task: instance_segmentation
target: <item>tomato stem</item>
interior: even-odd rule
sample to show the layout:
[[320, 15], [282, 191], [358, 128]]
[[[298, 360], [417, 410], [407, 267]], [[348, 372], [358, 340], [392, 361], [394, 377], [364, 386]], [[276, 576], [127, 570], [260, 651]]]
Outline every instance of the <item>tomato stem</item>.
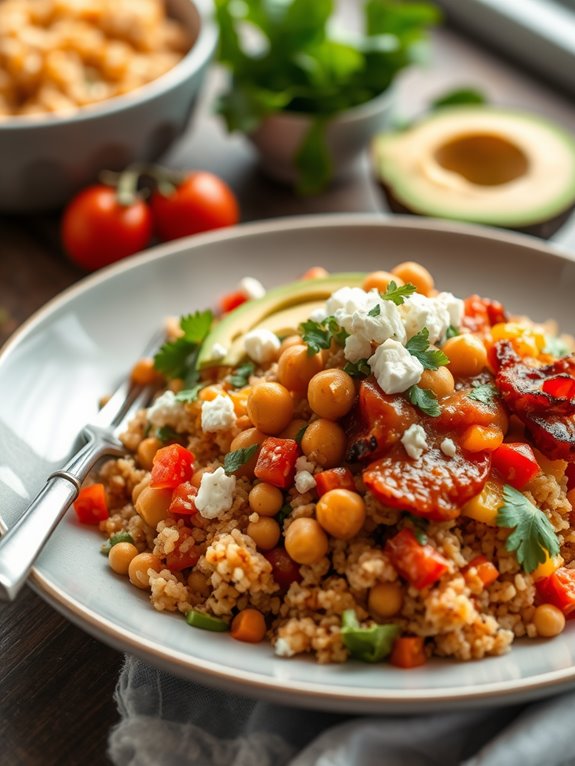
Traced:
[[157, 165], [144, 163], [136, 163], [127, 167], [124, 171], [118, 172], [105, 170], [100, 173], [100, 181], [104, 184], [117, 189], [117, 197], [119, 204], [126, 206], [133, 204], [137, 196], [149, 197], [155, 189], [163, 196], [170, 196], [185, 177], [184, 173]]

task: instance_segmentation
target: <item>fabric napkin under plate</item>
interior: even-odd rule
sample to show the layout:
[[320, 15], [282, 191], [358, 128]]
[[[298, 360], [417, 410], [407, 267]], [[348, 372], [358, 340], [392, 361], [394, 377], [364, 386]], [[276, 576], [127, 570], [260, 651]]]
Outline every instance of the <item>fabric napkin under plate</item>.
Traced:
[[127, 656], [115, 693], [122, 721], [110, 733], [109, 754], [114, 766], [433, 766], [575, 766], [575, 692], [542, 701], [488, 710], [409, 716], [354, 717], [287, 707], [228, 694], [177, 678], [150, 666], [138, 659]]

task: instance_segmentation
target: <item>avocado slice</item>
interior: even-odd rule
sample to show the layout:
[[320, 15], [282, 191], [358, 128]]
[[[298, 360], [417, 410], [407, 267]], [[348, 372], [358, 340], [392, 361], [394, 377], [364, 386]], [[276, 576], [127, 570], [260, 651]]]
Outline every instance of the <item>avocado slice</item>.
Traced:
[[575, 139], [562, 129], [539, 117], [518, 111], [476, 105], [443, 108], [401, 132], [378, 135], [372, 145], [372, 158], [376, 176], [393, 211], [487, 224], [520, 231], [548, 238], [566, 221], [575, 204]]
[[[324, 278], [298, 281], [270, 289], [262, 298], [248, 301], [226, 315], [211, 331], [203, 343], [198, 359], [198, 368], [205, 368], [215, 366], [236, 366], [245, 354], [243, 346], [243, 336], [249, 331], [257, 327], [265, 327], [279, 334], [296, 328], [303, 321], [308, 318], [310, 313], [329, 297], [335, 291], [346, 286], [361, 286], [366, 274], [354, 272], [334, 274]], [[228, 350], [224, 359], [214, 357], [213, 349], [216, 344], [223, 346]]]

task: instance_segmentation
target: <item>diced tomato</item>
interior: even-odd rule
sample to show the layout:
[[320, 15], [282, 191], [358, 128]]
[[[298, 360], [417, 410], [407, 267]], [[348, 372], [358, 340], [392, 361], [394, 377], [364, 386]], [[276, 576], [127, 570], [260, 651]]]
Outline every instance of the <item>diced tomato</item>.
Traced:
[[264, 557], [269, 561], [272, 566], [272, 574], [275, 581], [282, 590], [287, 590], [293, 582], [299, 582], [302, 578], [299, 565], [292, 559], [283, 547], [277, 547], [263, 553]]
[[176, 571], [180, 571], [195, 566], [200, 556], [200, 551], [193, 539], [193, 534], [192, 530], [186, 527], [179, 528], [179, 539], [174, 550], [166, 556], [166, 567], [171, 570]]
[[193, 471], [194, 455], [188, 450], [181, 445], [175, 443], [159, 449], [154, 456], [152, 466], [150, 486], [154, 488], [175, 488], [180, 484], [187, 481], [191, 478]]
[[500, 573], [493, 563], [488, 560], [486, 556], [480, 555], [470, 561], [468, 565], [462, 569], [463, 574], [466, 574], [471, 568], [475, 568], [477, 575], [485, 587], [487, 587], [493, 583], [498, 578]]
[[564, 398], [573, 399], [575, 396], [575, 378], [566, 375], [564, 376], [557, 375], [556, 377], [545, 380], [542, 385], [542, 388], [544, 392], [556, 398]]
[[320, 497], [332, 489], [344, 489], [352, 491], [356, 491], [353, 475], [349, 469], [342, 467], [338, 467], [318, 473], [314, 476], [316, 483], [317, 492]]
[[525, 487], [529, 482], [533, 478], [540, 472], [540, 468], [530, 445], [523, 443], [504, 443], [492, 453], [492, 467], [497, 470], [505, 482], [519, 490]]
[[105, 488], [102, 483], [96, 483], [82, 488], [73, 504], [78, 519], [81, 523], [94, 525], [109, 517], [109, 513], [107, 497]]
[[289, 487], [293, 481], [295, 474], [295, 464], [298, 457], [299, 449], [296, 441], [292, 439], [284, 439], [273, 437], [267, 437], [262, 444], [254, 472], [256, 477], [281, 489]]
[[219, 301], [219, 306], [222, 313], [228, 313], [244, 303], [248, 300], [247, 296], [241, 291], [235, 291], [230, 293], [229, 293], [222, 296]]
[[467, 297], [464, 302], [464, 316], [462, 321], [462, 325], [473, 332], [479, 332], [487, 329], [493, 325], [507, 321], [507, 314], [502, 304], [498, 301], [481, 297], [475, 294]]
[[575, 610], [575, 570], [562, 567], [555, 571], [552, 575], [536, 582], [536, 587], [540, 600], [545, 603], [550, 603], [557, 607], [567, 616]]
[[402, 636], [395, 640], [390, 657], [390, 661], [392, 665], [406, 669], [423, 665], [426, 661], [426, 657], [424, 649], [424, 641], [422, 637], [416, 636]]
[[191, 515], [197, 513], [194, 497], [197, 495], [198, 489], [189, 482], [184, 482], [175, 488], [172, 496], [172, 500], [168, 510], [170, 514]]
[[405, 528], [386, 542], [385, 549], [398, 573], [414, 587], [418, 589], [429, 587], [439, 580], [442, 575], [447, 571], [449, 565], [447, 560], [429, 544], [420, 544], [411, 529]]

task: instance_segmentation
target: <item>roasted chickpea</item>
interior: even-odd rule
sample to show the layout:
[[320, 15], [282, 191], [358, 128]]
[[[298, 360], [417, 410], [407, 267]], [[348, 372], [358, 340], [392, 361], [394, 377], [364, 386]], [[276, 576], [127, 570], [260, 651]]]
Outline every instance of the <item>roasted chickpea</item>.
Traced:
[[155, 529], [158, 523], [167, 517], [172, 498], [173, 490], [169, 488], [155, 488], [148, 486], [141, 491], [135, 504], [136, 511], [149, 526]]
[[205, 466], [195, 471], [192, 476], [190, 482], [193, 486], [199, 489], [201, 483], [202, 477], [208, 470]]
[[[261, 445], [267, 436], [256, 428], [248, 428], [237, 435], [230, 444], [230, 451], [234, 451], [254, 445], [254, 444]], [[249, 461], [242, 466], [235, 474], [238, 477], [244, 476], [253, 477], [254, 471], [256, 464], [259, 450], [256, 450], [255, 454], [251, 457]]]
[[293, 414], [293, 401], [289, 392], [282, 384], [274, 382], [265, 382], [255, 386], [249, 396], [247, 402], [247, 409], [248, 415], [255, 427], [266, 434], [274, 435], [280, 433], [291, 421]]
[[131, 494], [133, 504], [135, 505], [142, 491], [147, 487], [148, 487], [151, 481], [151, 475], [147, 474], [139, 483], [134, 486], [132, 492], [132, 496]]
[[418, 385], [422, 388], [432, 391], [438, 399], [453, 394], [455, 385], [453, 375], [447, 367], [442, 366], [435, 370], [426, 369], [422, 374], [420, 381]]
[[487, 361], [487, 351], [482, 341], [471, 333], [466, 333], [461, 335], [448, 339], [441, 349], [449, 359], [449, 369], [455, 378], [473, 376], [478, 374], [485, 368]]
[[308, 280], [329, 277], [329, 273], [324, 267], [318, 266], [311, 267], [298, 278], [304, 280]]
[[307, 387], [312, 377], [317, 373], [323, 369], [323, 358], [321, 352], [310, 356], [306, 345], [293, 345], [285, 350], [279, 358], [277, 374], [279, 382], [290, 391], [303, 392], [307, 391]]
[[308, 421], [299, 418], [291, 421], [291, 422], [284, 431], [281, 432], [280, 438], [284, 438], [295, 439], [302, 431], [302, 429], [306, 428], [308, 424]]
[[533, 619], [538, 635], [544, 637], [553, 637], [560, 634], [564, 630], [566, 621], [564, 615], [555, 605], [545, 603], [538, 606], [535, 610]]
[[368, 597], [368, 609], [378, 617], [383, 618], [387, 618], [392, 617], [399, 613], [403, 605], [403, 587], [398, 583], [378, 583], [371, 588]]
[[364, 280], [362, 286], [365, 291], [369, 291], [375, 289], [381, 292], [385, 292], [392, 281], [398, 286], [400, 286], [404, 284], [403, 280], [398, 276], [386, 271], [376, 271], [368, 274]]
[[316, 520], [311, 518], [301, 517], [293, 521], [288, 528], [285, 535], [285, 547], [288, 554], [297, 564], [312, 564], [317, 562], [325, 556], [328, 550], [328, 539], [324, 531], [320, 525]]
[[134, 383], [138, 385], [147, 385], [158, 381], [161, 377], [154, 366], [154, 362], [152, 358], [145, 357], [137, 361], [134, 365], [131, 372], [131, 378]]
[[138, 553], [136, 546], [128, 542], [121, 542], [114, 545], [110, 550], [108, 556], [108, 562], [112, 570], [116, 573], [122, 575], [128, 574], [129, 567], [132, 560]]
[[139, 462], [142, 467], [147, 470], [151, 470], [154, 456], [158, 450], [162, 446], [162, 442], [157, 438], [153, 437], [149, 437], [142, 440], [138, 446], [136, 454]]
[[247, 527], [247, 533], [253, 540], [258, 548], [265, 550], [269, 550], [275, 547], [279, 540], [281, 532], [278, 522], [273, 518], [263, 516], [257, 521], [249, 523]]
[[419, 263], [411, 261], [407, 261], [399, 264], [392, 269], [392, 274], [401, 279], [406, 283], [411, 283], [416, 287], [416, 291], [428, 297], [434, 289], [434, 279], [428, 270]]
[[364, 524], [366, 513], [364, 500], [358, 493], [344, 489], [333, 489], [325, 493], [319, 500], [316, 507], [317, 520], [324, 530], [337, 539], [350, 540], [358, 533]]
[[349, 374], [339, 368], [324, 370], [316, 374], [309, 382], [307, 396], [310, 407], [319, 417], [331, 420], [336, 420], [347, 414], [352, 408], [356, 393], [353, 380]]
[[329, 420], [321, 418], [309, 424], [303, 436], [301, 446], [303, 453], [314, 462], [325, 468], [331, 468], [340, 464], [344, 457], [346, 440], [344, 431], [339, 425]]
[[248, 499], [250, 508], [261, 516], [271, 517], [277, 514], [283, 505], [283, 495], [280, 489], [272, 485], [265, 482], [257, 483], [251, 490]]
[[147, 552], [137, 554], [130, 562], [128, 570], [129, 581], [138, 588], [145, 589], [149, 589], [149, 579], [148, 570], [152, 569], [158, 573], [162, 568], [162, 564], [159, 558], [151, 553]]
[[283, 339], [280, 346], [279, 355], [281, 358], [282, 353], [289, 348], [293, 346], [300, 345], [304, 345], [301, 336], [297, 335], [290, 335]]
[[204, 596], [208, 594], [210, 590], [210, 584], [207, 576], [197, 570], [193, 570], [188, 576], [187, 580], [187, 584], [193, 593]]

